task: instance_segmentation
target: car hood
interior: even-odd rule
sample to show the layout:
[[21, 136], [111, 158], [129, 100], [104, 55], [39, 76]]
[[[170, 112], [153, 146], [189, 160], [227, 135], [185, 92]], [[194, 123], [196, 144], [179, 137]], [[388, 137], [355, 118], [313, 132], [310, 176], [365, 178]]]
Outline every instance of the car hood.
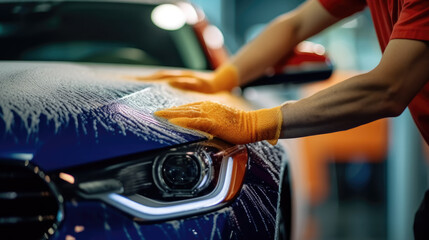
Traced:
[[23, 160], [30, 160], [45, 170], [49, 171], [131, 154], [154, 150], [206, 139], [201, 133], [171, 125], [167, 121], [153, 117], [155, 110], [205, 99], [202, 95], [195, 94], [174, 89], [163, 83], [150, 83], [127, 79], [126, 75], [142, 75], [150, 73], [155, 68], [120, 67], [120, 66], [56, 63], [24, 62], [3, 62], [0, 67], [0, 158]]

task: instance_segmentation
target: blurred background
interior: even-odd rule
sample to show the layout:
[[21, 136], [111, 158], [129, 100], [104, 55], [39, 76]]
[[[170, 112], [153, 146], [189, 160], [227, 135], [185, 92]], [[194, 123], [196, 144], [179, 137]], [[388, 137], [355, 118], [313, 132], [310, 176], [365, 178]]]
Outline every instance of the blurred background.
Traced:
[[[381, 120], [348, 131], [293, 140], [282, 141], [291, 154], [292, 170], [294, 189], [294, 239], [304, 240], [311, 239], [324, 240], [385, 239], [394, 240], [413, 239], [412, 228], [414, 215], [428, 186], [427, 172], [428, 154], [427, 148], [414, 124], [407, 109], [399, 118]], [[324, 46], [335, 67], [333, 76], [326, 81], [306, 84], [248, 88], [243, 95], [259, 107], [270, 107], [286, 101], [302, 98], [344, 79], [372, 69], [378, 64], [381, 54], [369, 11], [366, 10], [339, 23], [310, 40]], [[234, 54], [240, 47], [258, 34], [271, 19], [298, 6], [303, 1], [295, 0], [191, 0], [204, 10], [208, 19], [224, 33], [225, 43], [230, 53]]]

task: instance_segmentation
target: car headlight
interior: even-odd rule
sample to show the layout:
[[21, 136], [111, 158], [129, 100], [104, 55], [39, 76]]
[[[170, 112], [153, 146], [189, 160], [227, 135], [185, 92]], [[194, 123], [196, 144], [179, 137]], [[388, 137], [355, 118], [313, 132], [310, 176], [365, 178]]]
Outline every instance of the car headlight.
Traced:
[[193, 197], [201, 191], [207, 188], [210, 182], [211, 176], [213, 173], [213, 165], [211, 157], [204, 151], [199, 151], [197, 152], [190, 152], [182, 153], [173, 152], [164, 154], [156, 159], [152, 169], [153, 169], [152, 173], [154, 182], [157, 185], [158, 189], [161, 189], [164, 197], [174, 196]]
[[195, 143], [190, 145], [174, 148], [144, 156], [134, 156], [118, 159], [107, 166], [87, 166], [83, 169], [72, 169], [58, 173], [57, 177], [63, 180], [62, 188], [77, 194], [86, 199], [98, 199], [114, 206], [144, 221], [161, 220], [199, 213], [221, 207], [236, 196], [241, 188], [248, 161], [247, 148], [243, 145], [232, 145], [216, 140], [212, 140], [202, 143]]

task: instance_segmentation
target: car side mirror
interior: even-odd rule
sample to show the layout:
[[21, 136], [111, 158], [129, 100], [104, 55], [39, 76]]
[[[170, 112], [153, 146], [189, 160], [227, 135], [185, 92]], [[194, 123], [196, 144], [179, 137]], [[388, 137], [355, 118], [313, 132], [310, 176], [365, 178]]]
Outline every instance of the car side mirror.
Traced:
[[328, 79], [331, 75], [333, 71], [333, 66], [322, 45], [306, 41], [304, 41], [297, 46], [292, 54], [283, 59], [272, 69], [271, 73], [264, 76], [244, 87], [289, 83], [305, 83], [319, 81]]

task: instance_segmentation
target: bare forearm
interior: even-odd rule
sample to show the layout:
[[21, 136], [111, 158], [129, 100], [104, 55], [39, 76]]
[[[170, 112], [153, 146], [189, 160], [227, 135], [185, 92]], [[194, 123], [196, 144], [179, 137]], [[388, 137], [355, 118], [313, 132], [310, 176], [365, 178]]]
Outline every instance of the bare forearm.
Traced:
[[393, 97], [389, 95], [389, 85], [383, 83], [374, 79], [370, 74], [365, 74], [354, 77], [315, 94], [309, 97], [296, 102], [284, 104], [282, 108], [283, 120], [281, 137], [286, 138], [300, 137], [346, 130], [381, 118], [394, 116], [398, 114], [402, 111], [401, 106], [395, 103]]
[[409, 103], [428, 81], [429, 71], [429, 43], [421, 41], [400, 39], [394, 39], [388, 44], [379, 65], [369, 73], [353, 77], [331, 87], [319, 92], [312, 96], [290, 104], [285, 104], [282, 108], [283, 120], [281, 137], [286, 138], [299, 137], [345, 130], [382, 118], [396, 116], [402, 113]]
[[243, 85], [260, 76], [270, 67], [277, 63], [281, 58], [290, 52], [297, 43], [297, 40], [292, 36], [295, 36], [294, 32], [295, 30], [293, 24], [291, 24], [290, 15], [286, 15], [277, 19], [273, 22], [256, 38], [248, 44], [243, 47], [232, 59], [231, 63], [235, 65], [238, 69], [240, 77], [239, 84]]
[[289, 13], [283, 15], [272, 21], [266, 29], [256, 38], [244, 47], [232, 58], [231, 63], [238, 68], [239, 76], [239, 85], [243, 85], [260, 76], [270, 67], [278, 63], [281, 59], [289, 54], [298, 43], [319, 32], [339, 20], [329, 14], [320, 4], [317, 0], [309, 0], [304, 3], [297, 9]]

